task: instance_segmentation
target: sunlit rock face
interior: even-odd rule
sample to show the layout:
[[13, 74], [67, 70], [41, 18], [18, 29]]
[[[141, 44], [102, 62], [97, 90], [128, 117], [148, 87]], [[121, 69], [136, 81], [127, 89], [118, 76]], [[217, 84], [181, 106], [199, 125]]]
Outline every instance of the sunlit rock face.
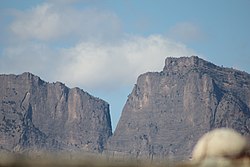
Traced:
[[122, 115], [113, 136], [108, 142], [107, 147], [110, 153], [125, 156], [140, 157], [152, 159], [157, 158], [183, 159], [187, 159], [191, 156], [191, 152], [198, 139], [205, 133], [213, 129], [221, 127], [227, 127], [232, 128], [244, 135], [250, 134], [250, 75], [246, 73], [230, 68], [226, 68], [220, 67], [197, 57], [193, 56], [192, 57], [168, 58], [165, 61], [165, 66], [162, 72], [151, 72], [140, 75], [123, 109]]
[[76, 152], [80, 151], [95, 152], [102, 152], [107, 140], [112, 134], [111, 123], [108, 103], [100, 99], [94, 97], [78, 88], [74, 88], [70, 89], [60, 82], [52, 83], [48, 83], [41, 80], [40, 78], [29, 73], [24, 73], [20, 75], [0, 75], [0, 151], [17, 152], [58, 151], [69, 151]]

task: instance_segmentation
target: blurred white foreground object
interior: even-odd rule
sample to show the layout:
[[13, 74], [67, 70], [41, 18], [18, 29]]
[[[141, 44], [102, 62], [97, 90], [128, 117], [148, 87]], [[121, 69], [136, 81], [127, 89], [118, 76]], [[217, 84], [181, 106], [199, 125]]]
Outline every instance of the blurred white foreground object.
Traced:
[[221, 129], [216, 129], [209, 132], [203, 135], [198, 141], [193, 150], [192, 156], [192, 160], [196, 161], [200, 161], [206, 158], [218, 157], [229, 158], [239, 158], [245, 155], [246, 155], [247, 151], [249, 151], [249, 147], [248, 143], [247, 138], [243, 136], [237, 132], [231, 129], [225, 128], [219, 128]]

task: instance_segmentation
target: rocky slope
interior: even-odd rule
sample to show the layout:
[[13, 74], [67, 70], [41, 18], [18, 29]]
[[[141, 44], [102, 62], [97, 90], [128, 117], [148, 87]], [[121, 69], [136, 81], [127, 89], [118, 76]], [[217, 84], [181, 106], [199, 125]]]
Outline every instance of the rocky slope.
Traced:
[[199, 137], [208, 131], [218, 127], [230, 127], [245, 135], [250, 135], [250, 75], [244, 72], [238, 71], [233, 69], [220, 67], [194, 56], [193, 57], [171, 58], [166, 59], [163, 71], [146, 73], [139, 77], [136, 84], [125, 105], [117, 127], [114, 134], [108, 142], [107, 148], [112, 155], [128, 156], [150, 158], [162, 158], [187, 159], [190, 155], [193, 148]]
[[54, 83], [48, 83], [41, 80], [40, 78], [29, 73], [24, 73], [21, 75], [0, 75], [0, 151], [25, 152], [31, 153], [43, 150], [50, 151], [56, 151], [60, 150], [75, 151], [102, 152], [107, 139], [112, 135], [111, 123], [108, 103], [92, 96], [78, 88], [70, 89], [63, 84], [58, 82]]

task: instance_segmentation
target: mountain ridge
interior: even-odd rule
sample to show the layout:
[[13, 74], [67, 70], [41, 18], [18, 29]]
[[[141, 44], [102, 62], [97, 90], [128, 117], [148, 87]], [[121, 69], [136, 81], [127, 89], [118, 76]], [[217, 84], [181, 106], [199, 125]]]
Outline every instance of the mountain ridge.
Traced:
[[102, 152], [107, 139], [112, 133], [111, 120], [109, 110], [109, 104], [101, 99], [93, 97], [89, 93], [85, 92], [79, 88], [74, 88], [70, 89], [60, 82], [53, 83], [49, 83], [42, 80], [37, 76], [27, 72], [20, 75], [0, 75], [0, 91], [1, 89], [0, 118], [1, 122], [0, 127], [1, 136], [0, 141], [1, 149], [16, 152], [35, 152], [41, 150], [48, 150], [53, 152], [58, 150], [71, 151], [79, 150], [77, 151]]
[[175, 58], [171, 57], [166, 58], [163, 70], [159, 72], [149, 72], [139, 75], [132, 91], [129, 95], [114, 133], [112, 131], [109, 104], [103, 100], [93, 96], [79, 88], [69, 88], [60, 82], [51, 83], [43, 81], [38, 77], [28, 72], [18, 75], [0, 75], [0, 121], [0, 150], [22, 153], [36, 152], [40, 150], [59, 151], [101, 153], [109, 157], [124, 157], [154, 159], [172, 159], [177, 160], [188, 159], [197, 140], [205, 133], [216, 128], [225, 127], [232, 128], [244, 135], [250, 135], [250, 74], [242, 71], [218, 66], [196, 56]]
[[249, 135], [250, 125], [250, 113], [249, 109], [250, 103], [250, 75], [244, 72], [228, 68], [219, 67], [195, 56], [190, 57], [170, 58], [165, 59], [165, 66], [161, 72], [150, 72], [140, 75], [123, 109], [122, 114], [113, 135], [108, 142], [108, 150], [115, 152], [123, 152], [129, 156], [149, 158], [168, 158], [187, 159], [195, 143], [201, 135], [213, 129], [221, 127], [226, 127], [235, 129], [242, 134]]

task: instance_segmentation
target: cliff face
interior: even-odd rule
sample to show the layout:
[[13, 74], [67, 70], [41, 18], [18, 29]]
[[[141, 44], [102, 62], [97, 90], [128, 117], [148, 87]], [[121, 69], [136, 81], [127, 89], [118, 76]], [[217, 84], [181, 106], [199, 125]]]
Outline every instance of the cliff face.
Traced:
[[63, 84], [58, 82], [54, 83], [48, 83], [41, 80], [40, 78], [29, 73], [24, 73], [21, 75], [0, 75], [0, 149], [2, 150], [18, 152], [31, 152], [43, 150], [50, 151], [56, 151], [60, 150], [77, 151], [102, 152], [107, 139], [112, 135], [111, 120], [110, 121], [109, 105], [101, 99], [96, 98], [77, 88], [70, 89]]
[[160, 158], [187, 159], [190, 155], [193, 148], [198, 139], [205, 133], [215, 128], [222, 127], [230, 127], [245, 135], [250, 135], [250, 74], [232, 69], [219, 67], [197, 57], [183, 57], [181, 58], [166, 58], [164, 71], [145, 73], [139, 77], [124, 107], [123, 112], [113, 136], [109, 138], [112, 134], [109, 105], [101, 99], [96, 98], [77, 88], [70, 89], [60, 82], [48, 83], [29, 73], [25, 73], [21, 75], [0, 75], [0, 151], [32, 153], [39, 151], [53, 151], [92, 152], [99, 153], [105, 151], [108, 155], [144, 158]]
[[129, 156], [149, 158], [164, 158], [187, 159], [190, 155], [194, 145], [201, 136], [208, 131], [218, 127], [230, 127], [245, 135], [250, 134], [250, 74], [232, 69], [219, 67], [197, 57], [183, 57], [181, 58], [167, 58], [165, 62], [165, 66], [162, 72], [147, 73], [139, 76], [138, 80], [124, 107], [123, 112], [113, 136], [108, 143], [108, 150], [114, 154], [121, 154]]

